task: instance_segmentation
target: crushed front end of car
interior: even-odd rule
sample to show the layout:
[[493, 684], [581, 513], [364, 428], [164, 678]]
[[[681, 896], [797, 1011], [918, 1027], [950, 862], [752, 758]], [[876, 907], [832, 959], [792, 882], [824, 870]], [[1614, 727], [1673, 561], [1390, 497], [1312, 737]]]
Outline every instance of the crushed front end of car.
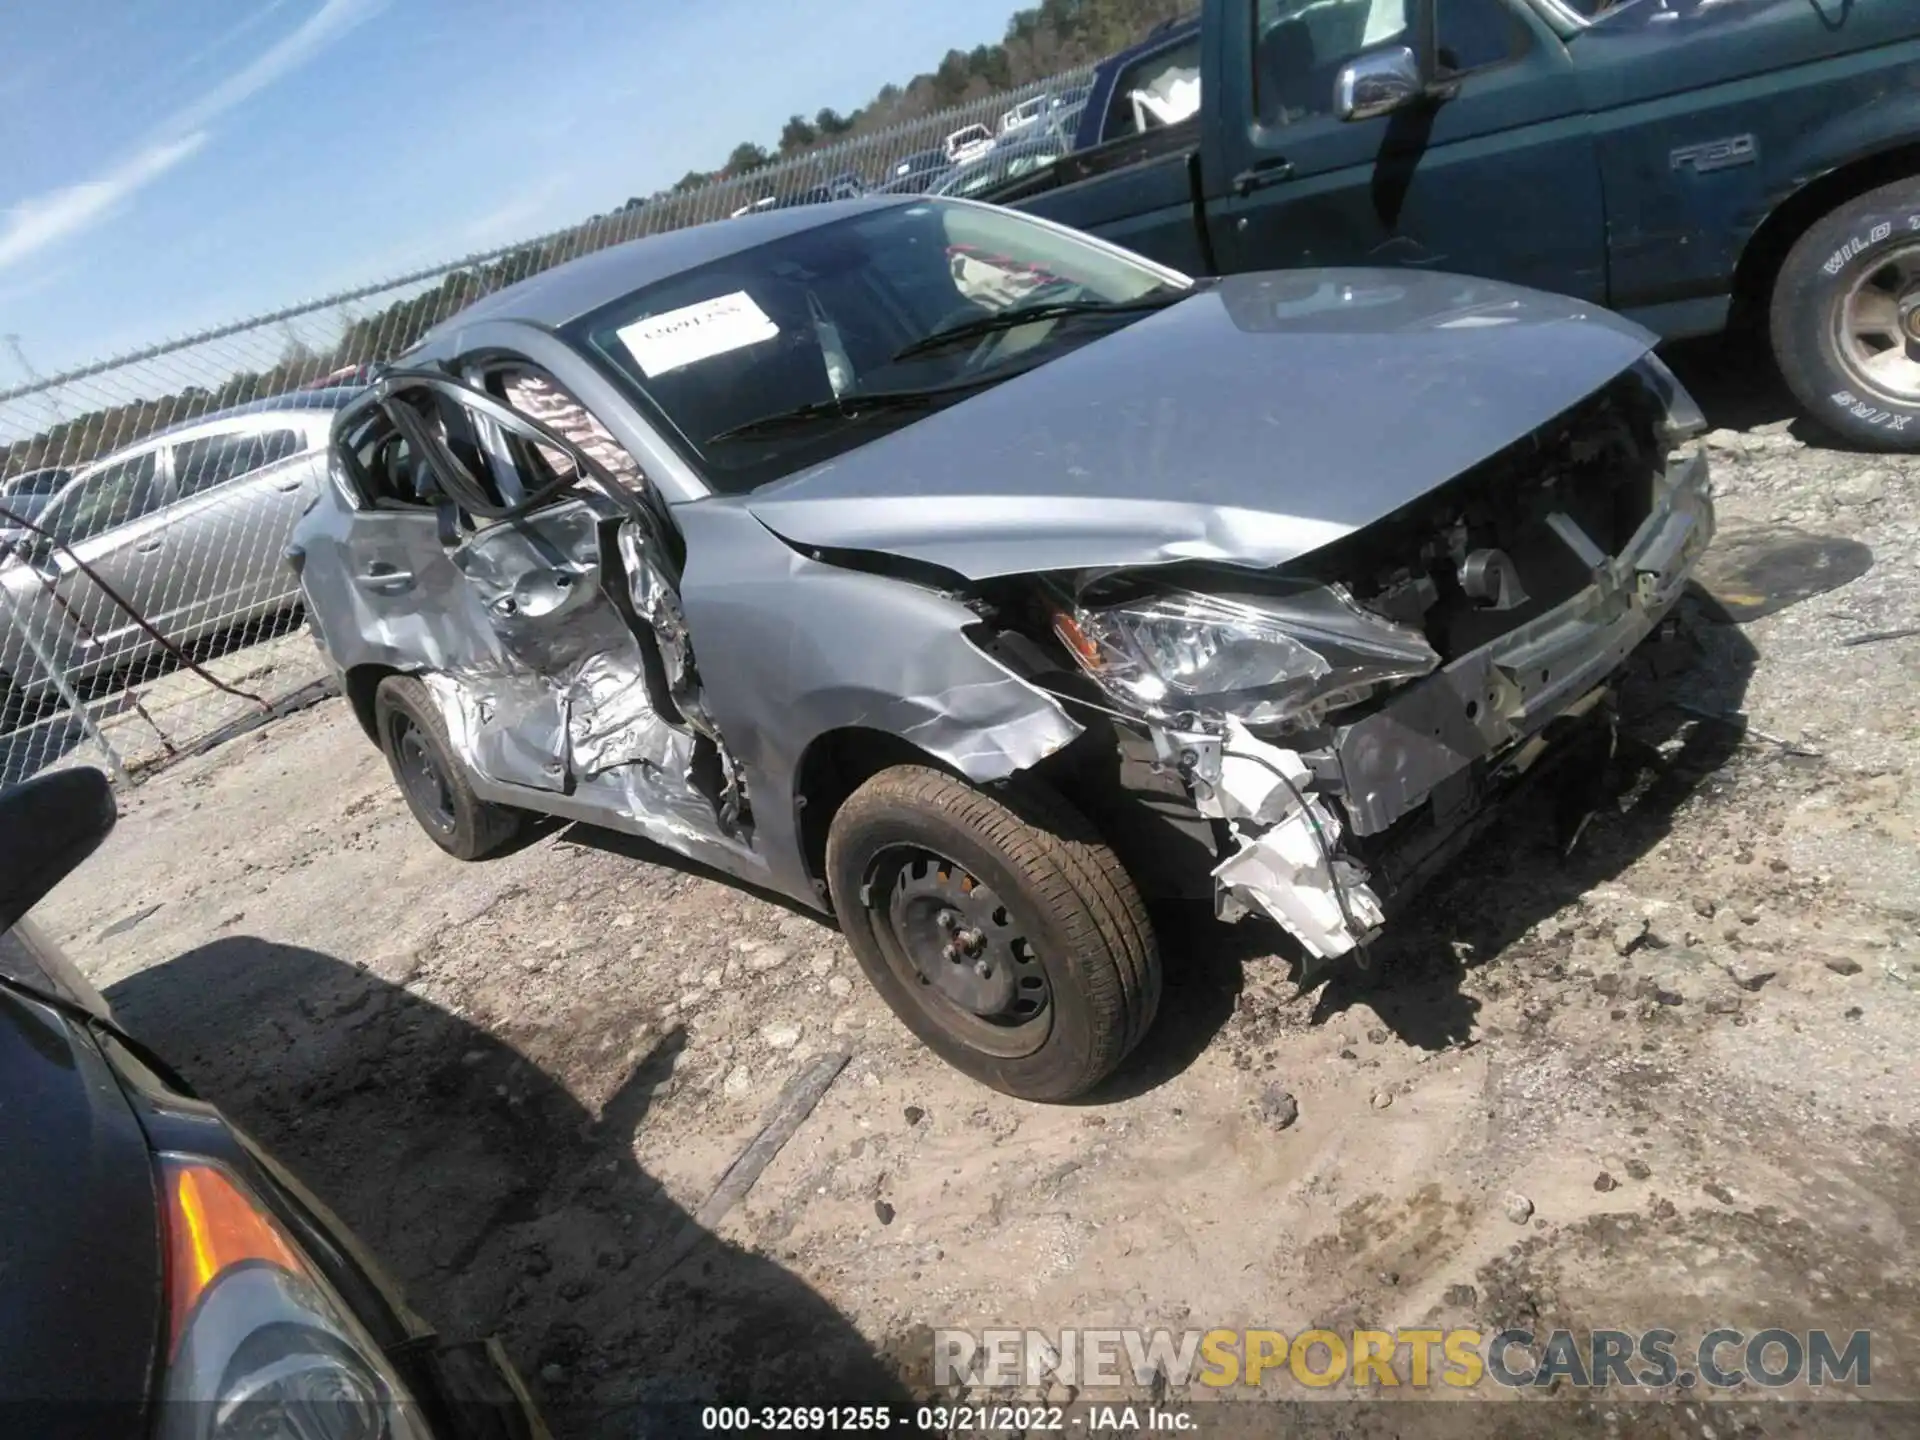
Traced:
[[1330, 961], [1364, 948], [1395, 906], [1471, 838], [1518, 783], [1599, 735], [1611, 751], [1612, 680], [1669, 614], [1715, 530], [1705, 457], [1682, 443], [1706, 428], [1697, 408], [1661, 362], [1651, 355], [1568, 412], [1390, 515], [1276, 570], [1172, 566], [1056, 577], [1051, 628], [1116, 717], [1144, 724], [1155, 769], [1178, 777], [1196, 813], [1214, 829], [1213, 900], [1222, 919], [1262, 913], [1286, 929], [1314, 961]]

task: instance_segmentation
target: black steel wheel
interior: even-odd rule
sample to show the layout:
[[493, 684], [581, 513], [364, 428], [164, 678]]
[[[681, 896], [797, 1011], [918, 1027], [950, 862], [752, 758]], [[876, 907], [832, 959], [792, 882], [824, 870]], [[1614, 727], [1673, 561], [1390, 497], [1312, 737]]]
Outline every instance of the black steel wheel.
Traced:
[[477, 860], [497, 851], [517, 836], [526, 820], [524, 812], [482, 801], [474, 792], [465, 764], [453, 747], [438, 708], [425, 686], [413, 676], [395, 676], [384, 678], [375, 693], [375, 729], [392, 774], [415, 819], [439, 847], [460, 859]]
[[1033, 943], [994, 890], [950, 858], [918, 846], [900, 845], [883, 850], [869, 869], [869, 892], [886, 895], [884, 911], [875, 905], [876, 934], [884, 955], [905, 984], [921, 987], [923, 1003], [933, 1018], [960, 1039], [991, 1054], [1011, 1058], [1031, 1053], [1044, 1043], [1051, 1020], [1051, 988]]
[[950, 1064], [985, 1083], [1022, 1098], [1056, 1102], [1082, 1096], [1115, 1070], [1150, 1027], [1162, 988], [1159, 956], [1139, 892], [1110, 848], [1063, 799], [1035, 783], [980, 789], [953, 775], [917, 765], [883, 770], [855, 791], [836, 813], [827, 838], [828, 883], [841, 924], [869, 980], [907, 1026]]

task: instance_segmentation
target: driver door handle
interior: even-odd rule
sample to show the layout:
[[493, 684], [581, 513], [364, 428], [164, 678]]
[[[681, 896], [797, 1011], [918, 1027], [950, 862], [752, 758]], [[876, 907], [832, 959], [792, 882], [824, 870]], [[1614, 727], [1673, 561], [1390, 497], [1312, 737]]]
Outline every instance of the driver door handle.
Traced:
[[159, 538], [154, 538], [139, 543], [135, 547], [136, 553], [143, 554], [150, 554], [160, 552], [164, 547], [164, 540]]
[[1291, 161], [1278, 157], [1270, 157], [1256, 162], [1235, 176], [1232, 183], [1235, 195], [1244, 198], [1259, 190], [1291, 181], [1295, 178], [1295, 168]]

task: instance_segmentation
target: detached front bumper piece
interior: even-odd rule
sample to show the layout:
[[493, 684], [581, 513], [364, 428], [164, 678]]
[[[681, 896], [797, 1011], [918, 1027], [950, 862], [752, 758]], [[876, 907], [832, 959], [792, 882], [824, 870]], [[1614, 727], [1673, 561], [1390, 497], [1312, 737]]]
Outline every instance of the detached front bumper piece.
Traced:
[[1186, 775], [1200, 814], [1226, 822], [1238, 848], [1214, 869], [1217, 912], [1234, 920], [1258, 909], [1284, 927], [1317, 959], [1335, 959], [1362, 944], [1384, 921], [1384, 907], [1365, 867], [1342, 848], [1343, 837], [1380, 837], [1416, 814], [1441, 788], [1478, 772], [1524, 771], [1545, 747], [1548, 725], [1592, 711], [1610, 678], [1671, 610], [1715, 531], [1705, 458], [1696, 455], [1674, 461], [1656, 482], [1651, 512], [1619, 555], [1609, 556], [1565, 513], [1550, 517], [1550, 529], [1591, 569], [1592, 582], [1560, 606], [1408, 685], [1365, 718], [1331, 730], [1331, 742], [1303, 752], [1257, 738], [1236, 723], [1188, 730], [1154, 729], [1156, 749]]

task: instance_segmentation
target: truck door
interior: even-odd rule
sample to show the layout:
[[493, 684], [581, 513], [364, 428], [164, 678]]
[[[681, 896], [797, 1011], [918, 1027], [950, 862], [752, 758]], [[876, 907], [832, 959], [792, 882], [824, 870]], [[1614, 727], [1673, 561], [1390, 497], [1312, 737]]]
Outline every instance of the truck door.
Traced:
[[1569, 55], [1559, 40], [1521, 0], [1432, 0], [1438, 93], [1368, 119], [1342, 119], [1337, 96], [1342, 69], [1362, 57], [1412, 56], [1421, 44], [1423, 0], [1236, 0], [1220, 8], [1244, 21], [1252, 54], [1227, 37], [1219, 114], [1205, 166], [1209, 226], [1220, 267], [1227, 271], [1326, 265], [1403, 265], [1476, 274], [1601, 301], [1606, 297], [1605, 217], [1598, 162]]

